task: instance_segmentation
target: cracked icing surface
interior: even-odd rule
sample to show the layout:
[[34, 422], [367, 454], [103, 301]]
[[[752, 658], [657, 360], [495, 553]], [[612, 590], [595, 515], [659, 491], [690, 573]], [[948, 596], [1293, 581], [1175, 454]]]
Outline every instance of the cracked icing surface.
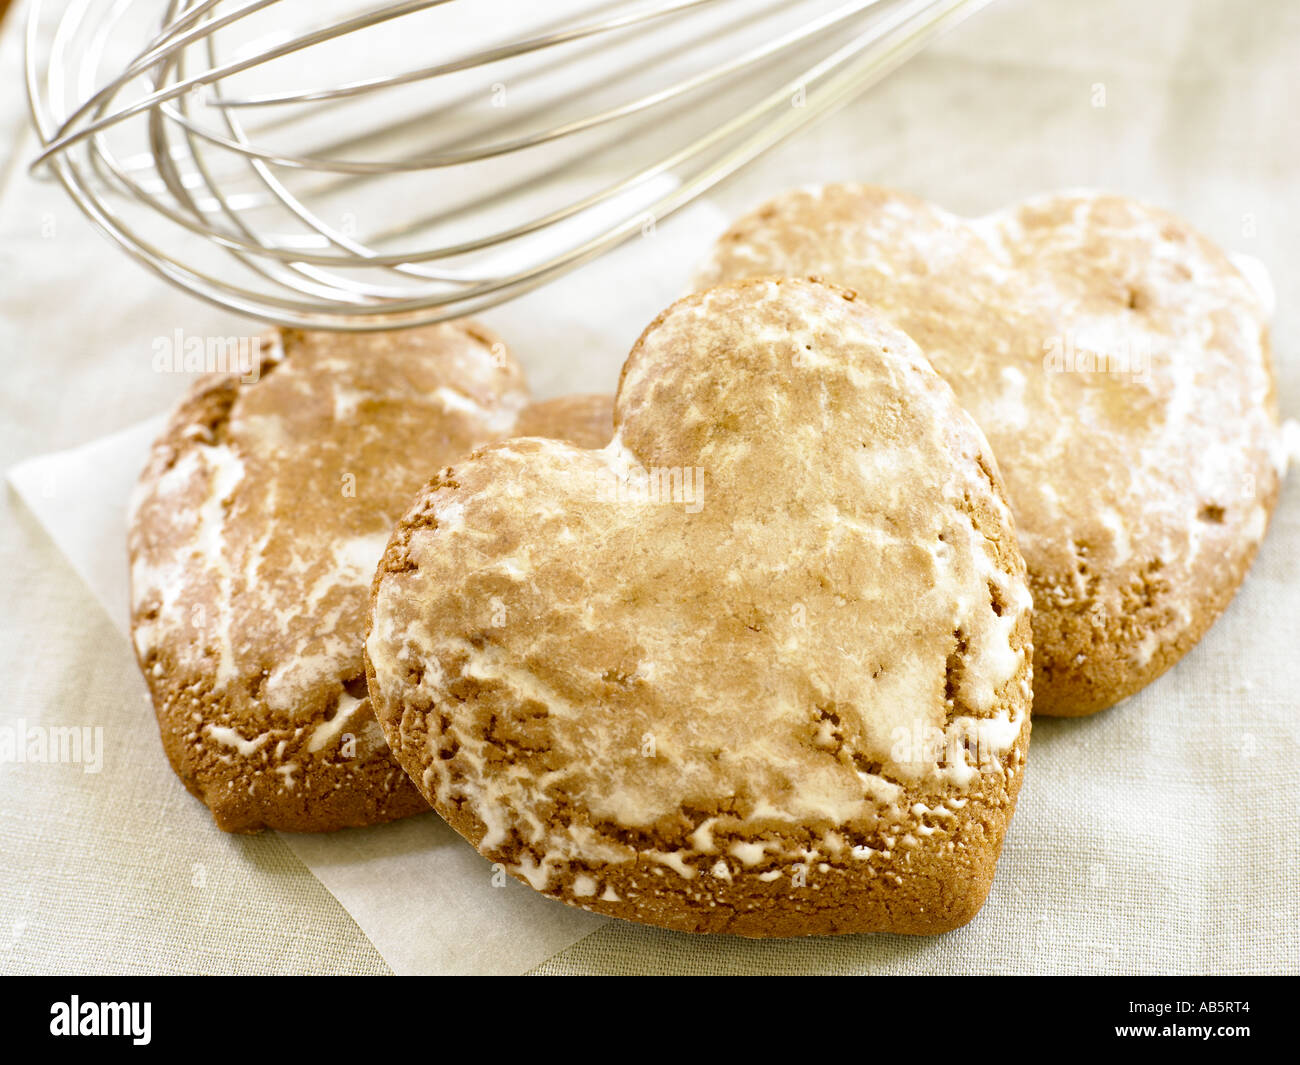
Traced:
[[[791, 280], [728, 286], [675, 304], [645, 331], [625, 366], [615, 407], [615, 439], [601, 451], [533, 438], [486, 447], [431, 481], [396, 528], [376, 578], [367, 663], [378, 716], [396, 756], [438, 810], [485, 855], [540, 891], [596, 911], [677, 928], [772, 935], [871, 930], [934, 932], [965, 922], [982, 904], [1021, 777], [1030, 693], [1029, 597], [1008, 511], [987, 444], [912, 342], [841, 289]], [[688, 485], [654, 496], [616, 493], [636, 469], [695, 471]]]
[[362, 656], [370, 583], [394, 522], [430, 474], [474, 447], [516, 431], [556, 433], [596, 447], [612, 433], [608, 397], [572, 397], [529, 406], [520, 370], [495, 337], [466, 322], [392, 334], [350, 335], [276, 333], [269, 362], [254, 385], [229, 375], [203, 379], [183, 402], [155, 447], [133, 498], [130, 534], [133, 642], [152, 695], [166, 751], [177, 773], [227, 831], [250, 831], [265, 827], [309, 831], [372, 823], [418, 812], [428, 807], [389, 753], [367, 697]]
[[[1115, 196], [1073, 192], [1037, 199], [970, 221], [908, 195], [868, 186], [830, 186], [784, 194], [732, 226], [698, 276], [699, 286], [759, 275], [817, 275], [845, 284], [914, 338], [988, 436], [1005, 475], [1035, 600], [1035, 712], [1065, 715], [1095, 713], [1143, 687], [1189, 651], [1227, 603], [1247, 570], [1267, 527], [1282, 470], [1264, 300], [1221, 251], [1170, 214]], [[1096, 352], [1113, 359], [1109, 366], [1140, 372], [1097, 372]]]

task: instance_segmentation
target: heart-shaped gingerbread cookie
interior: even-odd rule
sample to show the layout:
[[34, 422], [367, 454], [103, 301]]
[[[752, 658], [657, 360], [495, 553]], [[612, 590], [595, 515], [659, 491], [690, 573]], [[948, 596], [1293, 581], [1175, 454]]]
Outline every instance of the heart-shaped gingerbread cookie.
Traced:
[[521, 372], [500, 341], [471, 323], [457, 323], [393, 334], [275, 334], [255, 381], [232, 374], [204, 379], [181, 405], [152, 452], [133, 502], [130, 535], [133, 641], [155, 705], [164, 746], [176, 772], [225, 830], [317, 831], [381, 822], [428, 808], [391, 756], [371, 712], [361, 660], [370, 582], [395, 520], [430, 474], [478, 445], [519, 431], [558, 435], [590, 447], [608, 441], [612, 426], [608, 397], [575, 397], [529, 406]]
[[615, 407], [615, 440], [600, 451], [534, 438], [484, 447], [431, 481], [398, 524], [376, 576], [366, 662], [375, 711], [396, 757], [437, 810], [487, 857], [544, 894], [594, 911], [678, 929], [766, 936], [864, 931], [937, 932], [965, 923], [983, 903], [1022, 776], [1031, 696], [1030, 599], [1004, 494], [987, 443], [912, 341], [844, 290], [790, 279], [727, 285], [674, 304], [646, 330], [625, 364]]
[[988, 436], [1006, 479], [1034, 596], [1035, 712], [1071, 716], [1096, 712], [1144, 687], [1188, 651], [1225, 607], [1251, 565], [1279, 490], [1280, 450], [1264, 309], [1255, 291], [1224, 254], [1179, 219], [1122, 197], [1079, 193], [1042, 197], [974, 221], [961, 218], [914, 197], [870, 186], [829, 186], [781, 195], [731, 227], [698, 277], [701, 289], [731, 279], [770, 275], [821, 276], [850, 287], [914, 339]]

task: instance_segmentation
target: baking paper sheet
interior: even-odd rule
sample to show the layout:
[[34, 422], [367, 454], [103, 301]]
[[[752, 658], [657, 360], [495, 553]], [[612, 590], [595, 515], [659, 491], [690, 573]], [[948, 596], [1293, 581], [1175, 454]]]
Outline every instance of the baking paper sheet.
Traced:
[[[433, 813], [394, 824], [322, 835], [282, 834], [288, 845], [350, 913], [396, 973], [524, 973], [608, 920], [548, 901], [512, 879], [494, 885], [490, 865]], [[539, 398], [571, 391], [614, 391], [620, 362], [645, 324], [680, 293], [693, 265], [725, 226], [724, 216], [707, 202], [698, 202], [599, 261], [482, 317], [534, 366], [545, 368], [530, 381]], [[167, 417], [163, 415], [87, 445], [25, 462], [11, 470], [9, 479], [124, 635], [129, 631], [126, 507], [132, 485]], [[155, 725], [138, 692], [123, 692], [122, 712], [132, 716], [124, 725], [156, 744]], [[184, 791], [158, 751], [156, 787]]]

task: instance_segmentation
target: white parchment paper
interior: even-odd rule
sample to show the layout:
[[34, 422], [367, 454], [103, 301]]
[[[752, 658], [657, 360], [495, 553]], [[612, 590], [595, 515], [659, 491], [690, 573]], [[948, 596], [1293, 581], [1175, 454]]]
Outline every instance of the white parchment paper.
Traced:
[[[436, 815], [430, 813], [395, 824], [323, 835], [282, 834], [288, 845], [345, 907], [397, 973], [524, 973], [601, 925], [605, 919], [553, 903], [511, 879], [494, 888], [489, 865]], [[514, 346], [526, 348], [532, 363], [552, 370], [532, 383], [539, 397], [570, 390], [613, 391], [618, 367], [642, 327], [681, 292], [692, 267], [727, 223], [722, 213], [706, 202], [699, 202], [596, 263], [482, 317]], [[121, 631], [129, 632], [125, 526], [127, 498], [165, 414], [84, 446], [27, 461], [11, 470], [9, 479]], [[142, 737], [154, 726], [135, 691], [122, 699]], [[157, 789], [179, 789], [161, 755], [157, 761]]]

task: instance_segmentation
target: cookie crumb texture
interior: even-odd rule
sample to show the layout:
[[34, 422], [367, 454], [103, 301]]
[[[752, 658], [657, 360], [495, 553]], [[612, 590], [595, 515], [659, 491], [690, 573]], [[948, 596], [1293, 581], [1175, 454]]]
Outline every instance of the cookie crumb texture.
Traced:
[[911, 341], [841, 289], [802, 280], [729, 285], [676, 303], [645, 331], [625, 366], [615, 406], [615, 440], [599, 451], [536, 438], [482, 448], [429, 483], [398, 525], [376, 576], [367, 662], [376, 713], [396, 756], [439, 812], [486, 857], [547, 896], [596, 912], [686, 931], [771, 936], [877, 931], [937, 933], [966, 923], [983, 904], [1021, 780], [1028, 737], [1032, 658], [1028, 586], [988, 443]]
[[541, 417], [530, 413], [521, 373], [498, 339], [466, 322], [391, 334], [360, 336], [279, 332], [268, 339], [259, 378], [252, 384], [230, 374], [206, 378], [192, 390], [153, 449], [132, 501], [130, 532], [133, 643], [153, 700], [166, 753], [186, 787], [209, 806], [218, 825], [228, 831], [319, 831], [383, 822], [429, 809], [391, 754], [371, 709], [362, 659], [371, 581], [394, 522], [432, 472], [478, 445], [508, 436], [524, 416], [553, 431], [576, 418], [576, 439], [594, 446], [609, 439], [594, 428], [611, 414], [608, 398], [586, 397]]
[[982, 218], [963, 219], [915, 197], [867, 185], [834, 185], [789, 192], [740, 220], [724, 235], [697, 279], [701, 289], [727, 280], [768, 275], [817, 275], [848, 286], [914, 338], [987, 435], [1004, 473], [1034, 594], [1035, 713], [1076, 717], [1102, 710], [1149, 684], [1191, 649], [1227, 605], [1257, 552], [1277, 497], [1282, 464], [1265, 306], [1247, 280], [1220, 249], [1171, 214], [1111, 194], [1067, 193], [1034, 199]]

